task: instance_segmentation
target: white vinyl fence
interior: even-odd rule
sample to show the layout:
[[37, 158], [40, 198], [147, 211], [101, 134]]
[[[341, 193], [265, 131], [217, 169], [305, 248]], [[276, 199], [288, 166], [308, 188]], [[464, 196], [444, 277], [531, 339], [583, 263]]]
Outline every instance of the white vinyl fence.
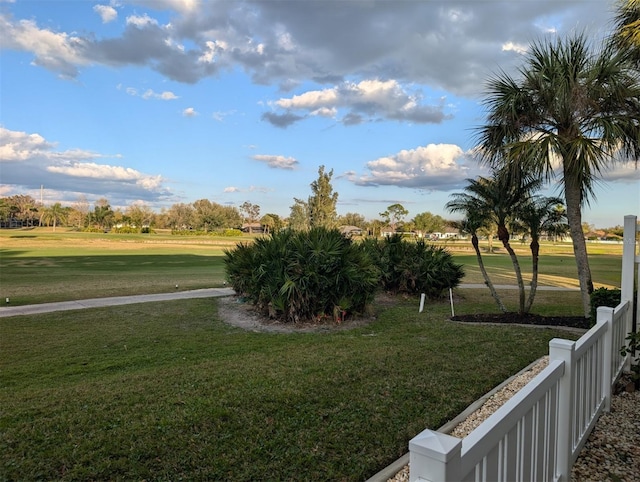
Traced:
[[[623, 278], [622, 301], [616, 308], [598, 307], [596, 324], [577, 341], [554, 339], [550, 341], [549, 364], [545, 369], [464, 439], [426, 429], [410, 441], [410, 481], [551, 481], [569, 481], [572, 467], [601, 413], [610, 408], [612, 387], [631, 356], [623, 357], [619, 352], [632, 328], [633, 300], [633, 273], [639, 260], [635, 253], [636, 216], [625, 216], [625, 245], [623, 257]], [[629, 239], [633, 240], [633, 249], [628, 249]], [[631, 290], [624, 288], [630, 278]]]

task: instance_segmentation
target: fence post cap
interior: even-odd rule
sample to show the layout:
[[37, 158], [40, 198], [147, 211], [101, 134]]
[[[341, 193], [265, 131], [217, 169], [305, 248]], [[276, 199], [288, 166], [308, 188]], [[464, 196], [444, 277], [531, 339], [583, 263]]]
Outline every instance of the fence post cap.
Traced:
[[549, 341], [549, 346], [564, 349], [569, 349], [573, 350], [575, 346], [575, 342], [570, 340], [558, 338], [553, 339]]
[[461, 448], [462, 440], [455, 437], [428, 429], [426, 429], [410, 440], [409, 445], [410, 452], [418, 453], [441, 462], [446, 462], [459, 455]]

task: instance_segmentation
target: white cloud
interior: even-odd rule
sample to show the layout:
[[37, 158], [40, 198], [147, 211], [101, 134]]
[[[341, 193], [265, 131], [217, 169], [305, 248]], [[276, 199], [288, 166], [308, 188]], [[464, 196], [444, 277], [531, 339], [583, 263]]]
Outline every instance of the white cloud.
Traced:
[[[152, 99], [163, 100], [175, 100], [181, 98], [174, 93], [170, 91], [156, 92], [152, 89], [147, 89], [144, 93], [140, 94], [137, 88], [131, 87], [126, 87], [125, 92], [129, 95], [134, 96], [139, 96], [146, 100]], [[117, 87], [118, 90], [122, 90], [122, 86], [120, 83]]]
[[74, 78], [78, 73], [77, 66], [87, 64], [88, 60], [82, 55], [82, 51], [86, 47], [86, 43], [82, 38], [64, 33], [57, 33], [44, 29], [40, 29], [33, 20], [21, 20], [16, 23], [11, 23], [5, 15], [0, 14], [0, 44], [5, 48], [32, 52], [35, 57], [33, 63], [57, 72], [64, 77]]
[[223, 41], [206, 41], [203, 49], [203, 53], [198, 57], [197, 61], [200, 63], [206, 63], [211, 64], [215, 62], [218, 54], [222, 54], [228, 48], [228, 44]]
[[134, 3], [146, 6], [158, 10], [172, 10], [183, 13], [187, 13], [195, 11], [201, 6], [201, 0], [133, 0]]
[[427, 105], [422, 102], [422, 97], [420, 91], [410, 92], [395, 80], [366, 79], [357, 83], [351, 82], [344, 82], [336, 87], [313, 91], [309, 91], [289, 98], [282, 98], [275, 102], [274, 106], [285, 110], [285, 114], [273, 114], [262, 117], [276, 126], [283, 127], [304, 118], [302, 117], [291, 117], [284, 122], [286, 114], [290, 116], [292, 111], [307, 111], [309, 115], [329, 117], [333, 118], [337, 117], [340, 109], [347, 110], [340, 122], [346, 125], [357, 124], [366, 121], [382, 119], [413, 122], [418, 123], [439, 123], [449, 117], [444, 112], [445, 104], [444, 99], [438, 99], [435, 105]]
[[293, 170], [299, 163], [295, 158], [278, 155], [253, 155], [253, 159], [261, 162], [265, 162], [269, 167], [273, 168], [289, 170]]
[[254, 186], [252, 185], [247, 188], [242, 188], [231, 186], [224, 188], [223, 193], [240, 193], [253, 192], [266, 193], [274, 190], [269, 188], [258, 186]]
[[58, 165], [47, 166], [46, 170], [53, 173], [63, 174], [69, 176], [88, 179], [108, 179], [111, 181], [132, 181], [147, 189], [153, 189], [158, 187], [162, 181], [162, 177], [145, 175], [134, 169], [121, 166], [114, 166], [89, 162], [72, 162], [68, 161]]
[[127, 25], [133, 25], [139, 28], [143, 28], [149, 26], [158, 26], [158, 21], [150, 17], [146, 14], [141, 16], [137, 15], [132, 15], [126, 18]]
[[300, 95], [297, 95], [289, 99], [283, 98], [277, 101], [276, 105], [284, 109], [305, 109], [312, 110], [327, 106], [333, 106], [341, 104], [337, 87], [320, 91], [310, 91]]
[[173, 195], [164, 186], [166, 181], [162, 176], [145, 174], [131, 167], [97, 163], [96, 159], [108, 157], [120, 158], [120, 155], [112, 156], [80, 149], [56, 150], [56, 144], [48, 141], [38, 134], [15, 131], [0, 127], [0, 161], [12, 167], [3, 169], [2, 174], [3, 184], [23, 187], [27, 189], [33, 189], [46, 182], [48, 189], [57, 190], [61, 192], [80, 192], [102, 196], [106, 193], [111, 193], [126, 199], [144, 199], [151, 201], [169, 198]]
[[103, 5], [95, 5], [93, 8], [94, 11], [99, 14], [101, 18], [103, 23], [108, 23], [113, 21], [117, 18], [118, 14], [115, 8], [111, 6]]
[[12, 131], [0, 126], [0, 162], [26, 161], [35, 155], [41, 155], [56, 146], [46, 141], [43, 137], [38, 134], [28, 134], [24, 132]]
[[142, 96], [145, 100], [153, 98], [153, 99], [166, 100], [174, 100], [180, 98], [173, 93], [169, 91], [165, 91], [161, 93], [156, 93], [151, 89], [147, 89]]
[[[602, 173], [602, 178], [604, 181], [611, 182], [615, 181], [625, 183], [635, 183], [637, 184], [640, 179], [640, 165], [637, 165], [635, 161], [629, 160], [624, 162], [618, 161], [606, 167]], [[640, 185], [638, 185], [638, 192], [640, 196]]]
[[336, 108], [322, 107], [319, 108], [310, 112], [310, 115], [315, 116], [319, 116], [324, 117], [333, 118], [337, 115], [338, 111]]
[[519, 54], [526, 54], [528, 50], [528, 46], [524, 44], [519, 43], [515, 43], [510, 41], [505, 43], [502, 46], [502, 51], [513, 51]]
[[185, 109], [184, 109], [182, 113], [183, 116], [188, 117], [194, 117], [198, 115], [198, 113], [193, 107], [189, 107]]
[[476, 168], [471, 161], [469, 154], [464, 152], [459, 146], [450, 144], [430, 144], [413, 149], [401, 151], [394, 155], [382, 157], [366, 164], [369, 174], [358, 177], [354, 175], [349, 176], [353, 182], [360, 185], [393, 185], [420, 189], [446, 191], [457, 188], [464, 184], [465, 179], [476, 175], [472, 173]]

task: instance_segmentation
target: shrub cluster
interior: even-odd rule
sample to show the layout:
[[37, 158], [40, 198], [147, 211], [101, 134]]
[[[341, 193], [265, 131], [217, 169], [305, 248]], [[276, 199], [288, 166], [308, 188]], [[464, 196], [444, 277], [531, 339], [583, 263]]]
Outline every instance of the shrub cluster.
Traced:
[[138, 228], [133, 227], [129, 226], [122, 226], [120, 227], [113, 227], [111, 230], [112, 233], [119, 234], [137, 234], [141, 232], [142, 231]]
[[356, 243], [336, 230], [314, 228], [308, 232], [285, 230], [257, 239], [252, 243], [240, 243], [232, 250], [225, 250], [226, 278], [235, 291], [257, 307], [264, 315], [288, 322], [319, 319], [329, 317], [337, 321], [347, 316], [363, 312], [372, 301], [378, 288], [397, 293], [426, 293], [430, 298], [441, 297], [447, 289], [457, 286], [464, 275], [461, 265], [454, 264], [452, 256], [443, 248], [420, 242], [404, 241], [400, 235], [383, 240], [371, 239]]
[[225, 250], [225, 261], [227, 278], [234, 290], [254, 304], [265, 315], [288, 322], [296, 322], [304, 320], [317, 320], [328, 317], [338, 321], [347, 316], [363, 312], [373, 299], [378, 285], [379, 274], [365, 249], [344, 236], [339, 231], [320, 228], [315, 228], [307, 232], [286, 230], [275, 233], [268, 237], [258, 238], [252, 244], [240, 243], [232, 250]]
[[175, 229], [171, 231], [171, 235], [182, 236], [214, 236], [237, 237], [242, 236], [242, 231], [238, 229], [232, 228], [223, 229], [214, 231], [192, 230], [177, 230]]
[[380, 285], [386, 292], [416, 294], [423, 293], [430, 298], [438, 298], [443, 296], [446, 290], [458, 286], [464, 276], [463, 266], [455, 263], [452, 256], [445, 248], [427, 243], [422, 239], [415, 241], [405, 240], [398, 233], [384, 239], [370, 238], [364, 241], [366, 248], [370, 253], [381, 273]]
[[593, 291], [590, 296], [591, 318], [592, 325], [596, 323], [597, 312], [597, 308], [601, 306], [615, 308], [621, 301], [621, 289], [609, 289], [604, 286]]

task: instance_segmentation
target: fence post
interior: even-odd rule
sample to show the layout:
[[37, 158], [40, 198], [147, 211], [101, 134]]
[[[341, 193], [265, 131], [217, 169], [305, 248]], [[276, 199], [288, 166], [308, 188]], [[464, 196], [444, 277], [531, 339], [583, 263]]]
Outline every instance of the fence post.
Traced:
[[549, 361], [560, 360], [564, 362], [564, 369], [563, 376], [559, 379], [558, 396], [557, 431], [558, 438], [555, 473], [557, 481], [570, 481], [573, 462], [573, 433], [574, 429], [572, 417], [574, 402], [574, 394], [573, 381], [575, 342], [568, 340], [554, 338], [549, 343]]
[[[638, 319], [640, 319], [640, 306], [635, 306], [637, 300], [634, 300], [634, 275], [636, 263], [636, 246], [637, 216], [627, 214], [624, 218], [623, 247], [623, 251], [621, 281], [621, 300], [629, 300], [630, 304], [625, 331], [625, 338], [632, 330], [632, 321], [634, 309], [638, 309]], [[626, 371], [630, 371], [631, 357], [627, 357], [624, 369]], [[640, 269], [638, 272], [638, 281], [640, 285]], [[637, 325], [636, 331], [640, 330]]]
[[615, 309], [601, 306], [597, 308], [596, 324], [606, 323], [607, 329], [603, 338], [603, 359], [601, 363], [603, 379], [603, 383], [604, 411], [610, 412], [611, 402], [613, 370], [614, 356], [622, 347], [613, 347], [614, 342], [613, 317]]
[[410, 459], [410, 482], [422, 481], [435, 482], [453, 482], [461, 480], [460, 461], [462, 440], [446, 434], [426, 429], [409, 441]]

